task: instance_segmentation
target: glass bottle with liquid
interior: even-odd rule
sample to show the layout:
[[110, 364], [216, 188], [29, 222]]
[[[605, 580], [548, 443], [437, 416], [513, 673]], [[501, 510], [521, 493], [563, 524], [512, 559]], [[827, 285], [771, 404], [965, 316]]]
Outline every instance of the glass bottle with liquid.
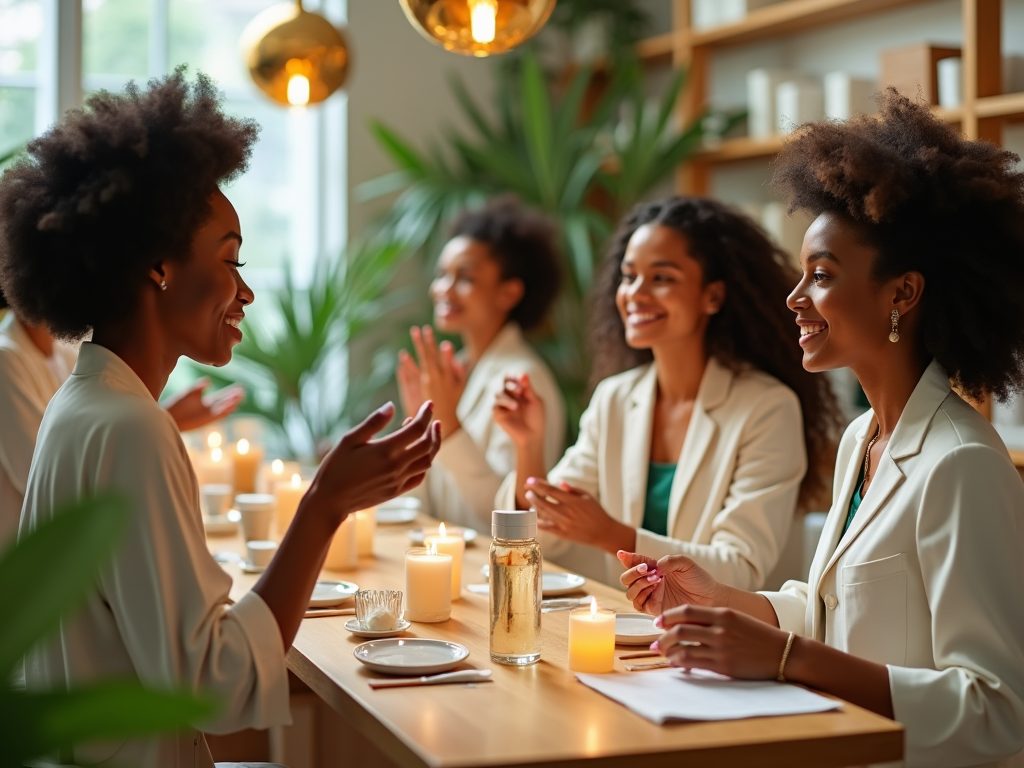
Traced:
[[492, 514], [492, 541], [489, 556], [490, 608], [490, 655], [493, 662], [510, 665], [526, 665], [539, 661], [541, 649], [541, 585], [542, 559], [540, 546], [536, 540], [537, 530], [537, 511], [512, 511], [494, 510]]

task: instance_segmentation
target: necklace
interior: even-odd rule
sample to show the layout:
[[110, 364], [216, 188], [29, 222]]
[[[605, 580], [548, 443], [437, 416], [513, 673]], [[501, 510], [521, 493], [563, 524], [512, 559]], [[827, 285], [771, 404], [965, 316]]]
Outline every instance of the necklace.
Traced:
[[867, 482], [870, 465], [870, 452], [880, 435], [880, 424], [876, 429], [875, 434], [869, 442], [865, 453], [863, 474], [865, 483]]

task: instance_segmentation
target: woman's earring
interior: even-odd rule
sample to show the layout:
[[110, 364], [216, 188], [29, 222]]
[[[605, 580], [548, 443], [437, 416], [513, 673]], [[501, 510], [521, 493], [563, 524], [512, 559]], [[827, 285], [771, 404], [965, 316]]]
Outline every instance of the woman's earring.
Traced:
[[166, 280], [161, 280], [160, 286], [161, 290], [166, 291], [167, 289], [167, 284]]
[[889, 340], [894, 343], [898, 342], [900, 337], [898, 331], [899, 313], [897, 309], [893, 309], [891, 316], [892, 329], [889, 335]]

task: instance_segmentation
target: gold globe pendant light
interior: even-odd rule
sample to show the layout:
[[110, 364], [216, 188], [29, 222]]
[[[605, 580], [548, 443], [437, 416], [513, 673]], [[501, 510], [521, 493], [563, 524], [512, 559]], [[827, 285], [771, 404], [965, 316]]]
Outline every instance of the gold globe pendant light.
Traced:
[[350, 56], [345, 37], [322, 16], [303, 10], [301, 0], [296, 2], [272, 6], [255, 17], [242, 34], [241, 45], [250, 74], [257, 86], [273, 100], [283, 105], [300, 106], [322, 102], [344, 84], [347, 74]]
[[400, 0], [402, 8], [410, 22], [422, 36], [452, 52], [479, 57], [504, 53], [527, 41], [544, 26], [556, 4], [556, 0]]

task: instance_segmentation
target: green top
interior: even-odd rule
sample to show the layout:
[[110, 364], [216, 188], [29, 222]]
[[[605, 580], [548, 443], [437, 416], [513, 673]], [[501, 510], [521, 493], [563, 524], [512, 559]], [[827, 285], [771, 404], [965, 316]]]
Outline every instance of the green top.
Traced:
[[671, 489], [677, 465], [673, 463], [664, 463], [650, 462], [649, 466], [644, 513], [642, 528], [663, 536], [667, 536], [669, 504]]
[[863, 466], [858, 479], [857, 485], [851, 499], [848, 515], [840, 538], [847, 532], [862, 502], [862, 490], [864, 482]]

